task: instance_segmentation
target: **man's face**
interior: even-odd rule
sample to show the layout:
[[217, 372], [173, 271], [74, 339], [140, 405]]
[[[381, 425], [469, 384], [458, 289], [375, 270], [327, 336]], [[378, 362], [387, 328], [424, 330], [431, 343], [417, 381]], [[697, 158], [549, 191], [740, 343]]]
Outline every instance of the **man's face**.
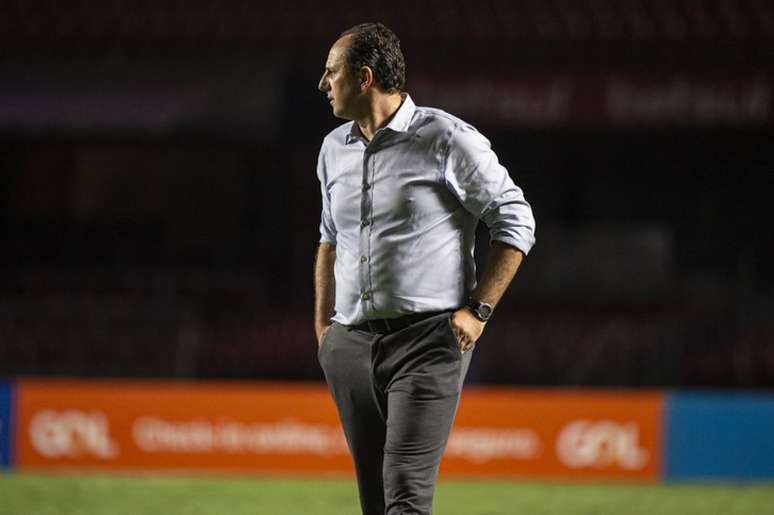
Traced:
[[359, 78], [357, 73], [350, 70], [346, 63], [346, 53], [351, 36], [346, 36], [336, 41], [330, 50], [326, 63], [324, 73], [317, 88], [326, 94], [332, 106], [334, 116], [350, 120], [354, 119], [357, 111], [357, 101], [360, 95]]

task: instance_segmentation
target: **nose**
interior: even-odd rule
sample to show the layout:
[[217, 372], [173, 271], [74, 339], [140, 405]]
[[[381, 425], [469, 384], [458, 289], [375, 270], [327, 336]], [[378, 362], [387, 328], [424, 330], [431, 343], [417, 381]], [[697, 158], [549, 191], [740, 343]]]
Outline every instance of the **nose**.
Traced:
[[322, 92], [325, 92], [329, 90], [329, 87], [327, 83], [326, 74], [324, 74], [321, 78], [318, 84], [318, 90]]

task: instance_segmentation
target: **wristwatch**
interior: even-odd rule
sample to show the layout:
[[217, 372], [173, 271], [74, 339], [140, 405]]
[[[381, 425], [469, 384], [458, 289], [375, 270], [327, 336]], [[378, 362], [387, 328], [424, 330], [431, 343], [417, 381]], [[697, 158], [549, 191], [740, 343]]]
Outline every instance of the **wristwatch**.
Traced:
[[487, 303], [477, 301], [477, 300], [470, 298], [466, 306], [480, 321], [485, 322], [489, 320], [493, 312], [493, 306]]

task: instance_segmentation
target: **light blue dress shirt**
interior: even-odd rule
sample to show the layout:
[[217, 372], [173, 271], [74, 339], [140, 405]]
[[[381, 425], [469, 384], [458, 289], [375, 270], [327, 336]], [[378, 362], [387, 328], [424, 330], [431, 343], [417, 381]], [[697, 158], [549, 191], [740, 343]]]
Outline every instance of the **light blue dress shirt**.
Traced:
[[388, 125], [378, 130], [369, 143], [363, 138], [357, 125], [352, 122], [342, 125], [327, 135], [323, 142], [318, 160], [317, 171], [322, 193], [321, 242], [336, 245], [335, 278], [335, 321], [349, 326], [371, 319], [393, 318], [412, 313], [450, 310], [463, 306], [476, 283], [474, 255], [475, 231], [479, 218], [488, 226], [491, 240], [497, 240], [528, 253], [535, 241], [535, 223], [531, 208], [491, 148], [491, 143], [471, 125], [439, 109], [417, 107], [408, 95], [404, 93], [402, 104]]

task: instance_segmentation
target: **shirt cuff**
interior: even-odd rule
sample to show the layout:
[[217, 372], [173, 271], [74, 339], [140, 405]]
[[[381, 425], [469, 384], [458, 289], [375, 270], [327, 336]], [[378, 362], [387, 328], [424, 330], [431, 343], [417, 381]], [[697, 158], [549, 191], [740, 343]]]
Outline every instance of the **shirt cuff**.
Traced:
[[490, 235], [490, 246], [495, 240], [515, 248], [521, 251], [526, 256], [534, 245], [535, 241], [534, 236], [527, 238], [520, 236], [515, 236], [511, 234], [503, 233], [498, 233]]

